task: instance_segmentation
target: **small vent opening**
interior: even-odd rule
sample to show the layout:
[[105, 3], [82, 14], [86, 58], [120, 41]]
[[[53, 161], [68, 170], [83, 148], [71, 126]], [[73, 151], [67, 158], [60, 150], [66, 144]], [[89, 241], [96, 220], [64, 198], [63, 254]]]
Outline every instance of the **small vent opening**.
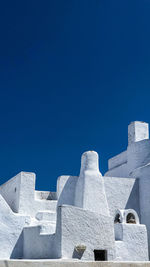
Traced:
[[107, 250], [94, 250], [94, 255], [95, 261], [107, 261]]
[[126, 218], [126, 223], [135, 224], [136, 224], [136, 220], [134, 214], [130, 213], [129, 213]]

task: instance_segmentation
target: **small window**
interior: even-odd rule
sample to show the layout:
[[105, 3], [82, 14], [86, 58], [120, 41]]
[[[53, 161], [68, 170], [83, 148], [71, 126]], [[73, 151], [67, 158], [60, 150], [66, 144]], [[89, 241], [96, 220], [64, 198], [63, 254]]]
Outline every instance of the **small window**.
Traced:
[[126, 218], [126, 223], [135, 224], [136, 224], [136, 220], [134, 214], [130, 213], [129, 213]]
[[107, 261], [107, 250], [94, 250], [94, 255], [95, 261]]

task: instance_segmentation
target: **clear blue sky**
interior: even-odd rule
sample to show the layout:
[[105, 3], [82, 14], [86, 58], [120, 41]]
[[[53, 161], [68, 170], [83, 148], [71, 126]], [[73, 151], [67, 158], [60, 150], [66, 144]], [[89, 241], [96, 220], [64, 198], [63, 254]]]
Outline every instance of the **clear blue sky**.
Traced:
[[103, 174], [107, 169], [107, 159], [124, 150], [127, 145], [127, 126], [131, 120], [139, 120], [150, 122], [150, 0], [144, 0], [89, 0], [72, 0], [14, 1], [2, 1], [0, 11], [0, 182], [2, 183], [21, 171], [34, 171], [37, 175], [37, 189], [46, 190], [55, 190], [56, 178], [62, 174], [78, 175], [80, 168], [80, 157], [83, 152], [89, 150], [96, 150], [100, 156], [100, 169]]

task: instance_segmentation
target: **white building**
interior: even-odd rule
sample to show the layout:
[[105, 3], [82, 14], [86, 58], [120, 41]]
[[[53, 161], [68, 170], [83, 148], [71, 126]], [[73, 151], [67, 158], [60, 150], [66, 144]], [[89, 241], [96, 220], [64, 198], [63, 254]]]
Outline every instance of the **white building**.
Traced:
[[4, 184], [0, 186], [0, 258], [10, 259], [57, 259], [61, 258], [85, 260], [102, 260], [125, 261], [145, 261], [149, 260], [150, 242], [150, 142], [149, 137], [148, 124], [143, 122], [132, 122], [128, 128], [128, 145], [127, 150], [116, 156], [110, 159], [108, 163], [109, 169], [103, 178], [99, 170], [98, 155], [96, 152], [92, 151], [85, 152], [82, 156], [80, 173], [79, 176], [62, 176], [57, 179], [57, 192], [43, 192], [35, 190], [35, 173], [30, 173], [22, 172], [17, 175]]

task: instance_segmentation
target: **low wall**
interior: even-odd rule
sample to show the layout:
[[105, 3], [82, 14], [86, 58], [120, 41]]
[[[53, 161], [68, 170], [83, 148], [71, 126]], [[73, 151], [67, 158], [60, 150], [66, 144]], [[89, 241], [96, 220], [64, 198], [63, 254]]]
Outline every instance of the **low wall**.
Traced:
[[46, 260], [1, 260], [0, 263], [0, 267], [150, 267], [150, 262], [97, 262], [85, 262], [79, 261], [81, 262], [75, 261], [70, 262], [72, 261]]

